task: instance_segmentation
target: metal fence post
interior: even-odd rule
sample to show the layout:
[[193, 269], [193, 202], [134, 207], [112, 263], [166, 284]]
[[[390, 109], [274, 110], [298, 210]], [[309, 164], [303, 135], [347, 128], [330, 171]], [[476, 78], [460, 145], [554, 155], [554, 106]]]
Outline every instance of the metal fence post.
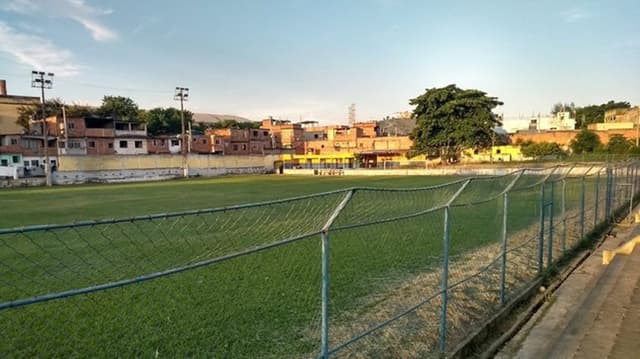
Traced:
[[633, 180], [634, 176], [633, 173], [635, 172], [635, 168], [633, 167], [629, 167], [630, 172], [630, 176], [627, 177], [629, 178], [628, 182], [630, 182], [630, 188], [629, 193], [630, 191], [629, 200], [629, 216], [631, 219], [631, 217], [633, 213], [633, 203], [635, 188], [635, 181]]
[[545, 190], [544, 181], [541, 185], [540, 194], [539, 204], [540, 216], [539, 241], [538, 256], [538, 272], [541, 273], [543, 268], [543, 263], [544, 247], [543, 249], [544, 241], [544, 222], [545, 214], [544, 216], [545, 209], [544, 196]]
[[594, 223], [593, 221], [594, 230], [597, 227], [598, 221], [599, 199], [599, 187], [600, 175], [600, 171], [599, 169], [596, 177], [595, 188], [595, 194], [594, 215]]
[[500, 298], [500, 304], [503, 305], [505, 304], [506, 293], [506, 283], [507, 247], [507, 227], [508, 221], [508, 192], [505, 192], [503, 196], [503, 212], [502, 235], [502, 258], [501, 275]]
[[443, 274], [441, 287], [442, 295], [442, 301], [440, 321], [440, 352], [444, 353], [446, 349], [447, 316], [448, 294], [448, 278], [449, 274], [448, 271], [449, 249], [450, 211], [450, 207], [446, 206], [444, 209], [444, 224], [443, 247]]
[[583, 239], [585, 234], [585, 176], [583, 175], [581, 179], [581, 209], [580, 216], [581, 220], [580, 221], [580, 238]]
[[562, 193], [561, 197], [562, 205], [562, 231], [561, 246], [563, 255], [565, 254], [566, 250], [566, 236], [567, 232], [566, 219], [566, 181], [564, 178], [562, 181]]
[[610, 217], [611, 207], [611, 177], [612, 177], [611, 173], [611, 169], [610, 169], [608, 165], [606, 169], [606, 174], [605, 199], [605, 222], [609, 222], [608, 221]]
[[548, 249], [547, 267], [550, 267], [553, 261], [553, 230], [554, 208], [554, 193], [555, 183], [553, 180], [551, 183], [550, 195], [551, 199], [549, 203], [549, 224], [548, 233], [549, 231], [548, 240], [548, 245], [547, 249]]
[[321, 309], [322, 313], [321, 326], [321, 351], [320, 358], [325, 359], [329, 357], [328, 350], [329, 352], [329, 310], [328, 306], [329, 298], [329, 235], [327, 231], [321, 233], [322, 247], [322, 300]]
[[450, 206], [463, 191], [472, 180], [473, 179], [467, 179], [460, 187], [444, 206], [444, 223], [443, 246], [443, 272], [441, 285], [442, 299], [440, 322], [440, 352], [445, 354], [446, 348], [447, 320], [448, 293], [449, 263], [450, 226]]
[[320, 358], [325, 359], [329, 358], [329, 302], [330, 298], [329, 289], [329, 284], [330, 265], [329, 258], [330, 254], [329, 247], [329, 232], [333, 223], [354, 195], [356, 189], [348, 190], [323, 227], [321, 233], [322, 255], [322, 265], [321, 270], [322, 274], [321, 297], [321, 337]]

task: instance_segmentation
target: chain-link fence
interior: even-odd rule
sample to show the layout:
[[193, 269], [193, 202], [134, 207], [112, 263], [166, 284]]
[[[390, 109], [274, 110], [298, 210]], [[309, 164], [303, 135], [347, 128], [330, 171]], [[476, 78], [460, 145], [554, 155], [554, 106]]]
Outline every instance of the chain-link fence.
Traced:
[[572, 164], [540, 169], [522, 169], [504, 176], [468, 178], [437, 186], [404, 189], [354, 188], [255, 204], [121, 219], [0, 230], [0, 357], [70, 356], [221, 357], [363, 357], [424, 357], [448, 352], [529, 285], [541, 273], [577, 245], [594, 228], [613, 218], [615, 211], [631, 210], [638, 185], [638, 162], [611, 165]]

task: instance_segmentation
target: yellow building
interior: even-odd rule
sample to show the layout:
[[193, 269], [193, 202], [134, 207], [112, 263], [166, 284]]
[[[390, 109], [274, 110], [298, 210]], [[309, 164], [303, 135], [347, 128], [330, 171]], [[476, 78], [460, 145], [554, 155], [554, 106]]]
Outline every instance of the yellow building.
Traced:
[[463, 151], [462, 162], [502, 162], [521, 161], [531, 159], [522, 155], [520, 146], [510, 145], [503, 145], [501, 146], [494, 146], [489, 149], [481, 150], [468, 149]]

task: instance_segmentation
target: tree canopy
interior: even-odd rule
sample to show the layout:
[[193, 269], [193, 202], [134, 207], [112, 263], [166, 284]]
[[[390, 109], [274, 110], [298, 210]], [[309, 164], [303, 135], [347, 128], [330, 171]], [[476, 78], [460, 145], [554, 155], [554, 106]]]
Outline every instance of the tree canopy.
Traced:
[[109, 116], [124, 121], [137, 121], [139, 109], [137, 104], [130, 98], [121, 96], [103, 96], [102, 104], [96, 111], [97, 114], [103, 116]]
[[530, 157], [538, 159], [542, 157], [551, 156], [564, 156], [565, 153], [556, 142], [541, 142], [537, 143], [530, 141], [520, 142], [521, 150], [523, 156]]
[[496, 97], [490, 97], [483, 91], [472, 89], [461, 89], [453, 84], [442, 88], [435, 88], [427, 89], [425, 93], [409, 101], [411, 105], [416, 106], [412, 114], [416, 121], [416, 125], [410, 136], [413, 141], [413, 152], [423, 154], [452, 158], [457, 158], [462, 149], [470, 147], [488, 147], [491, 143], [493, 128], [501, 124], [498, 118], [491, 110], [502, 104]]
[[587, 125], [594, 123], [603, 122], [605, 112], [612, 109], [621, 108], [630, 108], [631, 106], [629, 102], [624, 101], [616, 102], [612, 100], [608, 102], [600, 105], [593, 105], [582, 107], [578, 107], [575, 112], [576, 116], [576, 128], [587, 128]]
[[559, 102], [555, 104], [554, 104], [552, 108], [551, 113], [555, 115], [556, 114], [560, 112], [568, 112], [575, 113], [575, 112], [577, 108], [576, 106], [573, 102], [569, 103], [565, 103]]
[[575, 138], [571, 141], [570, 146], [574, 154], [590, 153], [595, 152], [601, 147], [601, 143], [600, 139], [596, 133], [587, 129], [582, 129]]
[[635, 149], [635, 144], [628, 140], [624, 135], [620, 134], [615, 134], [610, 136], [606, 148], [607, 153], [616, 154], [625, 154], [630, 153]]
[[[162, 108], [158, 107], [147, 111], [140, 110], [138, 114], [140, 121], [147, 123], [147, 130], [150, 135], [162, 135], [181, 134], [181, 121], [180, 110], [172, 107], [168, 108]], [[188, 123], [192, 121], [193, 113], [189, 111], [184, 111], [185, 131], [187, 130]]]

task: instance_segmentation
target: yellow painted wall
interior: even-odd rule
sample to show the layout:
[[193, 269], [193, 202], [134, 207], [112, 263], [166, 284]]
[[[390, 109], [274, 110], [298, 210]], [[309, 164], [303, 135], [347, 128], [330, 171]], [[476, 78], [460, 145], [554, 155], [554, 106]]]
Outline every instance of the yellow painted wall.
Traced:
[[[182, 168], [183, 158], [179, 155], [102, 155], [98, 156], [60, 156], [58, 170], [61, 171], [87, 171], [153, 169], [160, 168]], [[206, 155], [189, 155], [188, 160], [189, 168], [232, 168], [255, 167], [265, 167], [272, 170], [275, 161], [279, 160], [279, 156], [274, 155], [260, 156], [228, 156]]]
[[508, 145], [502, 146], [494, 146], [490, 149], [480, 151], [476, 154], [473, 149], [468, 149], [463, 151], [464, 156], [463, 157], [464, 160], [477, 161], [487, 161], [493, 157], [493, 160], [500, 161], [520, 161], [526, 158], [522, 154], [520, 146]]

